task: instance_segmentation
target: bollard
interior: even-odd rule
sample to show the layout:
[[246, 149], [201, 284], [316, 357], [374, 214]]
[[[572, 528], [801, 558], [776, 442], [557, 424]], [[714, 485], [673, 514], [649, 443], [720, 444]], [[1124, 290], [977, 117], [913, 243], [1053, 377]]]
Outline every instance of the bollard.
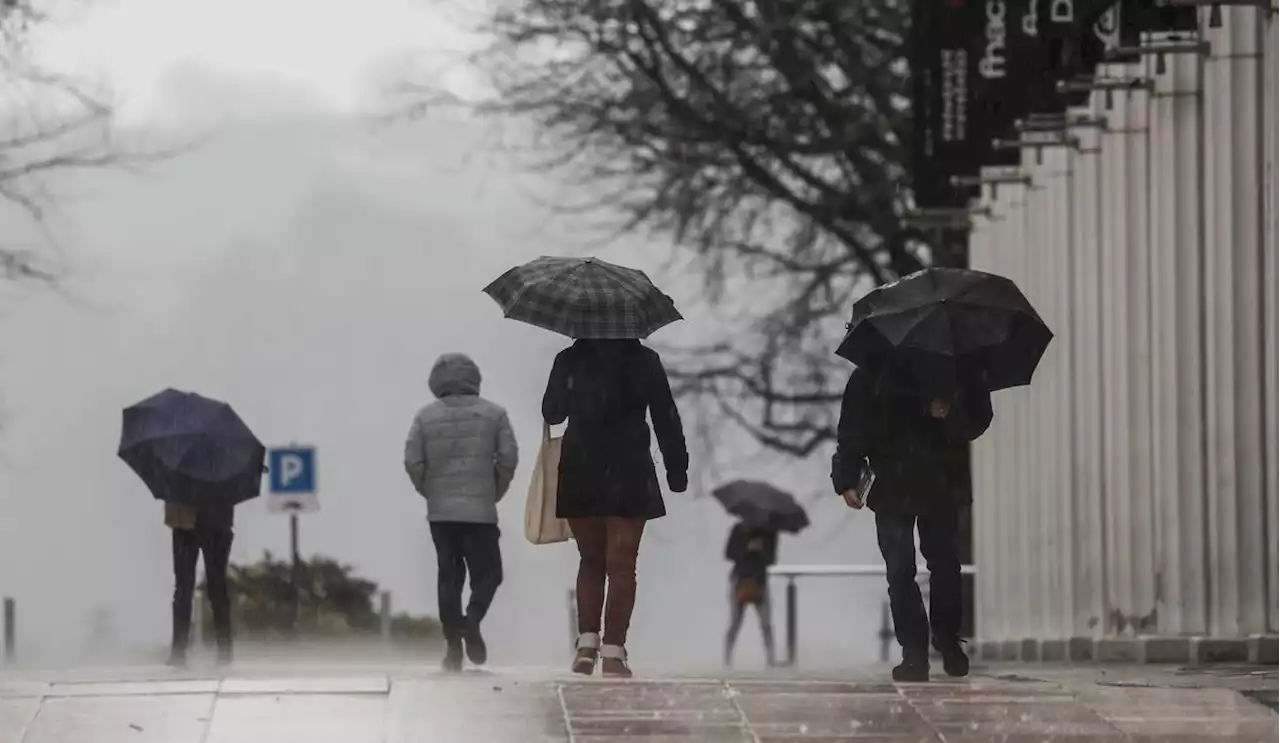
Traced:
[[3, 597], [3, 635], [4, 657], [7, 662], [13, 662], [16, 652], [16, 607], [15, 600], [11, 597]]
[[392, 614], [392, 609], [391, 596], [389, 591], [383, 591], [380, 596], [381, 638], [384, 644], [389, 644], [391, 640]]
[[794, 578], [789, 578], [786, 590], [786, 629], [787, 665], [791, 667], [796, 666], [798, 661], [797, 642], [798, 631], [797, 626], [797, 587]]

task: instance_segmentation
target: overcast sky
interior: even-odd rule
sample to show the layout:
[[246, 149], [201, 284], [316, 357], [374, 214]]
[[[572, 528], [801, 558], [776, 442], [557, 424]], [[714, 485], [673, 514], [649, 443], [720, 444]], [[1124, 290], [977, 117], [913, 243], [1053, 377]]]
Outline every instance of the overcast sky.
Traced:
[[[506, 267], [539, 255], [587, 251], [593, 237], [546, 208], [564, 186], [517, 170], [492, 149], [487, 126], [440, 114], [406, 126], [373, 126], [370, 118], [382, 102], [379, 85], [409, 57], [448, 62], [469, 44], [453, 13], [422, 0], [100, 0], [74, 24], [40, 36], [47, 57], [68, 68], [93, 71], [114, 88], [128, 132], [168, 141], [214, 132], [202, 148], [141, 174], [93, 173], [57, 183], [66, 198], [53, 224], [73, 273], [62, 292], [4, 294], [0, 310], [0, 386], [6, 416], [0, 451], [0, 592], [19, 597], [20, 641], [30, 654], [53, 658], [55, 647], [83, 647], [93, 607], [109, 607], [127, 646], [164, 644], [168, 638], [169, 540], [158, 505], [115, 455], [121, 408], [168, 385], [230, 401], [267, 445], [302, 442], [318, 446], [322, 511], [302, 519], [302, 550], [336, 556], [392, 591], [398, 608], [433, 613], [435, 564], [421, 503], [401, 467], [402, 441], [414, 410], [431, 399], [425, 377], [438, 353], [467, 351], [483, 368], [483, 395], [508, 407], [520, 438], [522, 465], [502, 512], [507, 579], [489, 620], [493, 656], [498, 663], [562, 663], [568, 644], [566, 595], [576, 562], [571, 546], [530, 547], [522, 538], [522, 500], [539, 433], [538, 406], [550, 361], [565, 339], [508, 321], [479, 289]], [[712, 666], [719, 658], [728, 591], [721, 550], [730, 521], [702, 491], [715, 477], [763, 476], [811, 501], [812, 530], [781, 545], [783, 563], [873, 562], [878, 559], [869, 515], [851, 515], [830, 492], [825, 454], [798, 465], [760, 452], [729, 428], [719, 428], [715, 464], [701, 456], [690, 493], [668, 496], [669, 515], [647, 531], [639, 568], [641, 591], [630, 645], [637, 667]], [[875, 656], [883, 581], [825, 578], [802, 585], [802, 652], [810, 665], [855, 665]], [[257, 500], [239, 509], [234, 560], [287, 549], [287, 524]], [[666, 246], [636, 238], [593, 251], [657, 273]], [[749, 621], [739, 646], [747, 664], [761, 659], [754, 622]], [[696, 314], [655, 341], [707, 333]], [[687, 282], [663, 276], [677, 300], [693, 298]], [[475, 85], [477, 77], [456, 67], [449, 84]], [[781, 644], [781, 584], [774, 612]], [[693, 410], [684, 407], [692, 439]]]

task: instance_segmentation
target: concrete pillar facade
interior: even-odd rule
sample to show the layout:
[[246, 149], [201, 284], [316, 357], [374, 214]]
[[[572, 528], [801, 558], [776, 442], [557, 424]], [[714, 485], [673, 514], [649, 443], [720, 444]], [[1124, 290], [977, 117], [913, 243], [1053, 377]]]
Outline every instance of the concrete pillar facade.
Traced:
[[1030, 388], [997, 393], [993, 431], [975, 446], [975, 521], [979, 577], [977, 630], [984, 655], [1133, 660], [1274, 659], [1277, 604], [1276, 493], [1277, 489], [1276, 20], [1265, 9], [1220, 7], [1221, 24], [1209, 24], [1209, 8], [1201, 9], [1201, 35], [1208, 53], [1148, 54], [1132, 64], [1100, 66], [1098, 77], [1149, 79], [1152, 88], [1093, 95], [1083, 113], [1106, 118], [1105, 128], [1074, 127], [1075, 148], [1027, 148], [1022, 165], [1033, 184], [985, 192], [994, 217], [975, 231], [972, 266], [1014, 278], [1056, 334]]

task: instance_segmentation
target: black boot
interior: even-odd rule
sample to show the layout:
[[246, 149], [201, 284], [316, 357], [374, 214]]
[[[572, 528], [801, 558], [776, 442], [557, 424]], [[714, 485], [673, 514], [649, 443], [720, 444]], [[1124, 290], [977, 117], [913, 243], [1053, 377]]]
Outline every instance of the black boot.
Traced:
[[466, 657], [472, 663], [478, 666], [487, 663], [487, 646], [480, 631], [479, 622], [468, 621], [463, 636], [465, 644]]
[[458, 672], [462, 670], [463, 662], [463, 646], [460, 638], [454, 637], [446, 638], [447, 645], [446, 652], [442, 662], [442, 670], [449, 672]]
[[929, 674], [930, 668], [927, 650], [918, 652], [914, 651], [903, 653], [903, 661], [892, 670], [892, 677], [895, 682], [908, 683], [920, 683], [929, 681]]
[[940, 640], [935, 637], [933, 644], [942, 656], [944, 672], [949, 676], [958, 678], [967, 676], [970, 671], [970, 660], [963, 646], [963, 640], [959, 639]]

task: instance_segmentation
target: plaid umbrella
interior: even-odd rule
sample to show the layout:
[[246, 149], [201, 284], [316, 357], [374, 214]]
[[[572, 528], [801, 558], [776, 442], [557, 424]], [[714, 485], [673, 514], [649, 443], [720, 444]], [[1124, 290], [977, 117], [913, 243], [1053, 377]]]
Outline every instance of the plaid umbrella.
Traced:
[[502, 307], [504, 316], [574, 338], [605, 339], [642, 339], [659, 329], [682, 318], [671, 298], [655, 287], [644, 272], [593, 258], [544, 257], [510, 269], [482, 290]]

